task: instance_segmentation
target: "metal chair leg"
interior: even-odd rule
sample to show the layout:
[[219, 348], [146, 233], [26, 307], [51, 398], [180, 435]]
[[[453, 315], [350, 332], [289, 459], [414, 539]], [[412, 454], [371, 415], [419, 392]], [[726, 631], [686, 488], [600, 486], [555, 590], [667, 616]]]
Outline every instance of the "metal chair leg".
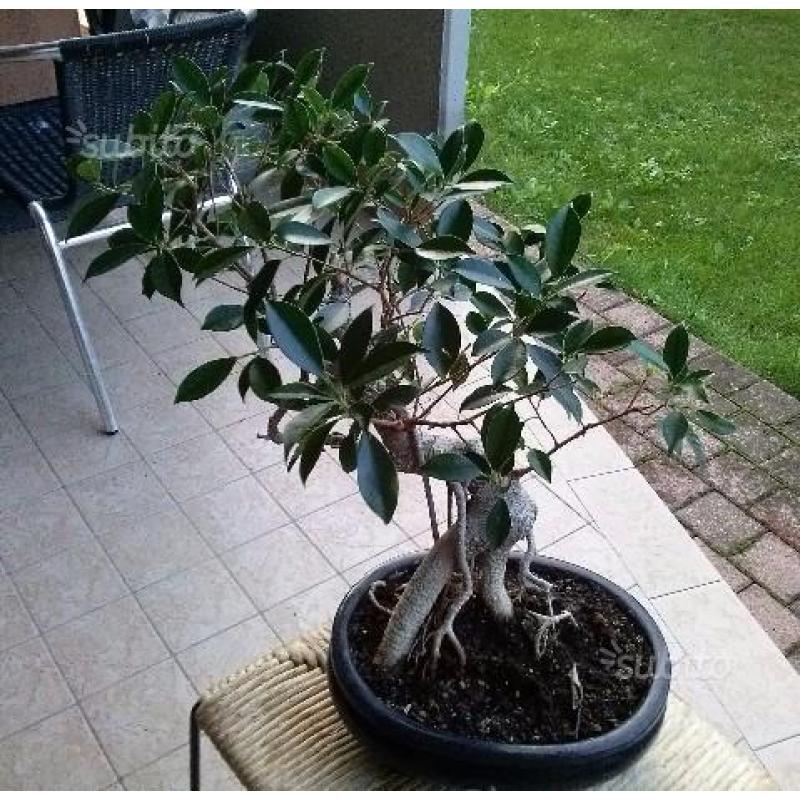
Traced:
[[91, 343], [85, 323], [81, 315], [75, 292], [72, 287], [68, 270], [57, 236], [41, 203], [35, 201], [29, 204], [29, 211], [39, 228], [51, 259], [60, 293], [90, 381], [91, 389], [101, 416], [105, 432], [109, 434], [116, 434], [119, 428], [103, 381], [97, 356]]
[[190, 754], [190, 791], [200, 791], [200, 732], [196, 716], [200, 701], [198, 701], [192, 708], [190, 714], [190, 739], [189, 744]]

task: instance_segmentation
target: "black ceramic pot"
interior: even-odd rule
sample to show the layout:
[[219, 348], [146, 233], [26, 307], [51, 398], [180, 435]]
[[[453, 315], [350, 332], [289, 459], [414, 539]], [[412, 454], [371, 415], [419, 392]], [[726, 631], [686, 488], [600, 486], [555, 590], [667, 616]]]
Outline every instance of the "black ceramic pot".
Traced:
[[375, 694], [356, 670], [348, 634], [352, 614], [373, 582], [418, 564], [421, 554], [394, 559], [378, 567], [351, 589], [340, 605], [333, 622], [328, 673], [332, 696], [343, 719], [354, 734], [379, 758], [404, 771], [462, 785], [490, 787], [579, 787], [617, 771], [639, 754], [656, 733], [664, 717], [669, 689], [671, 666], [668, 650], [660, 630], [650, 615], [630, 594], [606, 579], [584, 568], [556, 559], [536, 558], [534, 566], [563, 572], [597, 585], [613, 596], [637, 623], [651, 644], [654, 655], [654, 676], [648, 693], [634, 715], [617, 728], [596, 737], [577, 742], [543, 745], [520, 745], [480, 740], [432, 730], [385, 705]]

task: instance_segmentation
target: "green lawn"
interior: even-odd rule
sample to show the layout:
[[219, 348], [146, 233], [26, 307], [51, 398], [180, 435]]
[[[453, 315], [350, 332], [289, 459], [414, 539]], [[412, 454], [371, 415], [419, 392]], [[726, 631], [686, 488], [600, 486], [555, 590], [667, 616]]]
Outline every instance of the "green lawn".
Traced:
[[748, 367], [800, 396], [800, 12], [489, 11], [474, 11], [468, 100], [469, 114], [482, 122], [488, 135], [483, 161], [507, 171], [518, 183], [488, 201], [498, 211], [515, 220], [540, 220], [580, 191], [593, 191], [594, 203], [581, 246], [587, 259], [616, 269], [620, 284]]

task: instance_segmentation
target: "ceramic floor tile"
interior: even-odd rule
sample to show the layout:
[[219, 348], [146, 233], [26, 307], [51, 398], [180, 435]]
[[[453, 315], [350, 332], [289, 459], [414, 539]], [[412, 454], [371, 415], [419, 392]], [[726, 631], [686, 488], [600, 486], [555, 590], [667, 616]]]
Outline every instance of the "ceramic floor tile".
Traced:
[[33, 439], [15, 413], [8, 401], [4, 397], [0, 403], [0, 453], [10, 453], [17, 449], [33, 448]]
[[48, 348], [51, 344], [51, 340], [32, 312], [22, 306], [22, 299], [17, 295], [17, 306], [10, 309], [6, 305], [0, 313], [0, 360], [15, 356], [23, 357], [26, 352], [40, 348]]
[[206, 332], [202, 332], [199, 322], [187, 312], [176, 307], [163, 309], [143, 317], [139, 317], [126, 323], [127, 329], [140, 345], [151, 355], [206, 337], [211, 336]]
[[339, 604], [349, 588], [347, 582], [338, 575], [327, 581], [268, 610], [264, 615], [271, 628], [278, 634], [285, 643], [290, 641], [302, 632], [314, 629], [331, 620]]
[[193, 370], [208, 361], [225, 357], [228, 352], [210, 336], [206, 336], [157, 353], [153, 358], [163, 372], [176, 386]]
[[139, 459], [138, 455], [123, 432], [119, 432], [112, 436], [93, 430], [78, 429], [43, 438], [39, 443], [40, 448], [62, 482], [68, 484], [102, 473]]
[[76, 504], [93, 530], [99, 534], [129, 525], [147, 516], [174, 508], [174, 504], [157, 478], [152, 468], [143, 461], [138, 461], [71, 485], [69, 491]]
[[566, 536], [541, 551], [543, 555], [575, 563], [601, 575], [621, 587], [628, 588], [634, 585], [636, 581], [619, 556], [604, 538], [591, 527], [587, 526]]
[[168, 658], [169, 654], [134, 598], [129, 595], [58, 628], [46, 635], [52, 654], [76, 696], [80, 698], [101, 690], [145, 668]]
[[154, 666], [86, 699], [83, 704], [86, 716], [117, 772], [124, 777], [135, 770], [152, 762], [186, 742], [188, 738], [188, 714], [196, 698], [195, 692], [175, 662], [171, 660]]
[[360, 496], [352, 496], [303, 518], [299, 525], [338, 570], [344, 570], [361, 562], [406, 540], [406, 536], [394, 523], [384, 524], [366, 505]]
[[403, 542], [344, 571], [343, 576], [350, 585], [354, 585], [370, 572], [379, 566], [395, 558], [422, 552], [428, 549], [432, 543], [430, 533], [420, 535], [411, 541]]
[[37, 632], [33, 622], [20, 599], [10, 579], [4, 575], [0, 575], [0, 650], [7, 649], [36, 636]]
[[17, 398], [36, 392], [42, 392], [62, 386], [81, 382], [79, 376], [55, 344], [49, 342], [39, 347], [25, 352], [24, 356], [10, 356], [0, 359], [0, 385], [8, 398]]
[[233, 451], [248, 468], [255, 471], [277, 464], [283, 464], [283, 447], [258, 436], [266, 433], [269, 414], [261, 414], [245, 419], [238, 423], [221, 428], [218, 433]]
[[266, 491], [252, 476], [249, 475], [184, 503], [185, 511], [214, 550], [220, 552], [241, 544], [288, 522], [288, 516]]
[[266, 609], [325, 580], [335, 574], [334, 570], [320, 553], [294, 525], [287, 525], [224, 554], [223, 559], [259, 609]]
[[315, 469], [309, 477], [304, 488], [297, 470], [287, 473], [285, 464], [277, 464], [258, 473], [257, 478], [288, 512], [296, 518], [328, 505], [358, 491], [355, 483], [328, 454], [323, 454]]
[[0, 652], [0, 732], [0, 739], [61, 710], [73, 703], [73, 698], [41, 639], [37, 638]]
[[219, 633], [204, 641], [178, 654], [178, 660], [198, 692], [204, 692], [217, 682], [227, 677], [264, 654], [268, 653], [279, 644], [279, 639], [259, 615]]
[[148, 456], [149, 462], [165, 486], [175, 499], [182, 501], [204, 494], [214, 488], [248, 475], [248, 470], [216, 433], [210, 433], [168, 448]]
[[58, 479], [40, 452], [31, 443], [16, 447], [5, 447], [0, 450], [0, 508], [14, 506], [26, 500], [32, 500], [57, 488], [59, 484]]
[[126, 594], [128, 590], [106, 555], [98, 545], [92, 542], [66, 550], [15, 573], [14, 580], [28, 608], [41, 628], [46, 631], [78, 617]]
[[74, 503], [63, 488], [37, 498], [35, 503], [26, 500], [13, 506], [0, 510], [0, 558], [8, 571], [12, 572], [56, 554], [73, 546], [84, 544], [92, 540], [91, 534]]
[[701, 677], [705, 678], [751, 746], [758, 748], [788, 737], [800, 735], [800, 683], [794, 670], [727, 585], [719, 582], [658, 598], [654, 602], [655, 607], [694, 663]]
[[766, 747], [757, 751], [756, 755], [777, 781], [781, 789], [796, 791], [800, 790], [800, 736], [798, 736]]
[[624, 553], [625, 562], [648, 597], [688, 588], [719, 579], [718, 573], [697, 548], [692, 545], [689, 535], [662, 502], [655, 492], [636, 470], [626, 470], [621, 472], [573, 481], [571, 485], [583, 503], [587, 507], [605, 536], [618, 552]]
[[[189, 787], [189, 777], [188, 773], [189, 755], [188, 744], [171, 752], [151, 764], [132, 773], [124, 779], [125, 788], [129, 791], [147, 791], [152, 792], [175, 791], [187, 791]], [[201, 740], [201, 791], [243, 791], [244, 789], [208, 739], [204, 737]]]
[[103, 369], [103, 379], [113, 407], [118, 411], [146, 404], [167, 404], [173, 402], [175, 394], [175, 387], [154, 362], [142, 355], [136, 359], [120, 365]]
[[537, 548], [540, 550], [555, 542], [586, 524], [586, 520], [576, 510], [561, 499], [549, 488], [535, 481], [528, 481], [524, 486], [533, 499], [537, 507], [537, 514], [533, 529]]
[[210, 431], [210, 427], [196, 409], [187, 403], [175, 404], [171, 399], [154, 402], [149, 402], [131, 409], [121, 409], [117, 415], [120, 426], [140, 452], [147, 454], [156, 452], [196, 437]]
[[[143, 354], [139, 345], [116, 320], [95, 322], [90, 318], [85, 320], [89, 337], [93, 345], [101, 369], [121, 365], [140, 358]], [[58, 325], [53, 325], [50, 329], [51, 334], [57, 341], [61, 350], [79, 375], [86, 376], [87, 372], [79, 349], [68, 321], [65, 317]]]
[[3, 790], [42, 791], [56, 789], [66, 791], [90, 791], [108, 788], [115, 780], [115, 775], [79, 710], [74, 706], [0, 742], [0, 782]]
[[624, 452], [609, 434], [603, 428], [594, 428], [553, 455], [552, 463], [567, 480], [631, 468], [632, 463]]
[[88, 387], [82, 383], [75, 383], [46, 391], [25, 395], [13, 400], [14, 408], [34, 438], [39, 442], [54, 435], [79, 431], [90, 433], [102, 433], [102, 422], [94, 399]]
[[187, 518], [177, 507], [136, 521], [129, 525], [116, 528], [104, 535], [103, 543], [110, 557], [131, 589], [136, 590], [200, 563], [211, 557], [212, 551]]
[[138, 592], [137, 596], [149, 618], [172, 650], [178, 652], [222, 630], [254, 615], [257, 610], [220, 562], [212, 560], [152, 585]]
[[[415, 536], [431, 530], [430, 516], [421, 476], [404, 473], [399, 473], [398, 477], [400, 486], [397, 507], [393, 520], [408, 536]], [[442, 481], [431, 479], [430, 485], [436, 511], [436, 518], [439, 523], [439, 529], [442, 534], [446, 528], [447, 510], [447, 495], [446, 484]]]
[[192, 404], [215, 430], [259, 414], [267, 407], [266, 403], [249, 392], [243, 402], [238, 389], [238, 380], [241, 370], [236, 367], [224, 384], [212, 393]]

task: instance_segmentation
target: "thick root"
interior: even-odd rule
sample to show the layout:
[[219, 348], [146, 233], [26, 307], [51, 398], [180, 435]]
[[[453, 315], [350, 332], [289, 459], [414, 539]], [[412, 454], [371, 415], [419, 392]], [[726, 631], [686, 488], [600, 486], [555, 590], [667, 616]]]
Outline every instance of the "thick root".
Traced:
[[418, 635], [438, 598], [449, 582], [456, 566], [455, 547], [456, 531], [454, 526], [437, 540], [415, 571], [391, 614], [375, 657], [375, 663], [388, 670], [396, 669], [409, 654]]

